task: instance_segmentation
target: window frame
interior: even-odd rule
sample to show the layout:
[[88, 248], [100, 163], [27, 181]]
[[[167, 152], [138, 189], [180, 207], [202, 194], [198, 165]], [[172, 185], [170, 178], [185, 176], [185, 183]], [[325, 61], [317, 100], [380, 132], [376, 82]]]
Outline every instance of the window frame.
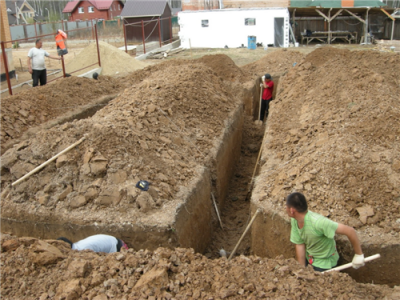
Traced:
[[245, 26], [256, 26], [256, 18], [245, 18]]
[[79, 14], [83, 14], [84, 12], [84, 7], [78, 7], [78, 12]]
[[[88, 9], [88, 13], [94, 13], [94, 6], [89, 6]], [[93, 11], [90, 10], [91, 8], [92, 10]]]
[[202, 18], [201, 23], [201, 27], [204, 28], [208, 28], [209, 26], [209, 19], [205, 19], [203, 20]]

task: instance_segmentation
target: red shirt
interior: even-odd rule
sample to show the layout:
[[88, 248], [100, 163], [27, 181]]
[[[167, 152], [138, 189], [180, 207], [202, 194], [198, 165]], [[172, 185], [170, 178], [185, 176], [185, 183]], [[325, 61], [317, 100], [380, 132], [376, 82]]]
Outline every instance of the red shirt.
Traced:
[[264, 100], [270, 100], [272, 99], [272, 95], [274, 87], [274, 83], [271, 79], [269, 82], [264, 82], [268, 87], [269, 88], [264, 88], [262, 98]]

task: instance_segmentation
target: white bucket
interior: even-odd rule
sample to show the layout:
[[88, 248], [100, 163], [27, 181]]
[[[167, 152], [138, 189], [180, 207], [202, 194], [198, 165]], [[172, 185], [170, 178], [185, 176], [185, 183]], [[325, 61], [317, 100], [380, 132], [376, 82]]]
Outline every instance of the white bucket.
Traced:
[[295, 47], [299, 47], [299, 43], [297, 42], [295, 42]]

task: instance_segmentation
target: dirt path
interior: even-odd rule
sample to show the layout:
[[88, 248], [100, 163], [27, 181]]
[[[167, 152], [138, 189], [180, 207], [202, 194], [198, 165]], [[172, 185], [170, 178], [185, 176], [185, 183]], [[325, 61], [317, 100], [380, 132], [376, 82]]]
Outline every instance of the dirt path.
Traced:
[[[263, 136], [264, 126], [256, 124], [252, 117], [246, 116], [245, 118], [240, 158], [236, 166], [234, 175], [230, 183], [227, 196], [224, 202], [225, 206], [221, 212], [221, 218], [224, 230], [219, 225], [212, 235], [212, 242], [206, 251], [205, 256], [209, 258], [215, 258], [220, 257], [220, 249], [224, 249], [228, 254], [233, 250], [235, 246], [250, 220], [249, 212], [250, 202], [245, 200], [251, 179], [256, 163]], [[250, 255], [250, 236], [248, 233], [235, 253], [239, 255], [241, 254]]]

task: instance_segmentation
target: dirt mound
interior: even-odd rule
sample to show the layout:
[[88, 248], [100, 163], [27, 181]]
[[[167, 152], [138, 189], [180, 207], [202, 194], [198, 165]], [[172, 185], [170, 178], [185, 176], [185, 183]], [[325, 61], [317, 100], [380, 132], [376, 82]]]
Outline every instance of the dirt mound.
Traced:
[[324, 47], [309, 54], [304, 61], [291, 69], [281, 81], [279, 88], [280, 92], [268, 120], [268, 137], [266, 163], [262, 180], [267, 183], [264, 187], [263, 199], [269, 199], [282, 210], [282, 199], [294, 190], [305, 193], [310, 203], [310, 208], [336, 221], [345, 223], [357, 228], [373, 225], [379, 226], [386, 232], [391, 232], [398, 238], [400, 230], [400, 153], [400, 128], [395, 125], [400, 118], [399, 96], [400, 92], [400, 74], [394, 66], [400, 66], [400, 55], [370, 51], [358, 52]]
[[[231, 84], [216, 76], [214, 71], [200, 63], [193, 62], [185, 65], [169, 66], [154, 72], [139, 84], [130, 87], [91, 118], [64, 124], [38, 133], [34, 139], [22, 143], [6, 152], [2, 157], [2, 184], [3, 188], [54, 155], [86, 135], [86, 140], [78, 147], [62, 156], [38, 174], [17, 185], [6, 197], [2, 196], [2, 214], [9, 217], [24, 218], [33, 213], [43, 220], [77, 220], [81, 223], [90, 223], [100, 220], [107, 223], [122, 220], [140, 222], [141, 218], [150, 219], [159, 224], [165, 221], [161, 215], [168, 210], [164, 218], [173, 218], [175, 206], [171, 201], [181, 202], [179, 194], [196, 177], [198, 170], [209, 164], [215, 139], [221, 134], [231, 111], [240, 104], [240, 100], [231, 91]], [[142, 192], [134, 186], [139, 179], [151, 182], [150, 192]]]
[[305, 55], [299, 52], [295, 51], [288, 51], [285, 49], [282, 49], [269, 53], [259, 60], [255, 62], [242, 66], [241, 69], [251, 77], [249, 78], [258, 77], [264, 75], [265, 73], [269, 73], [273, 76], [279, 76], [284, 74], [293, 67], [294, 63], [298, 64], [304, 59]]
[[[103, 41], [99, 41], [100, 58], [102, 70], [101, 75], [111, 76], [118, 75], [124, 75], [146, 67], [147, 63], [137, 60], [121, 50]], [[97, 48], [96, 44], [91, 44], [81, 51], [66, 67], [66, 72], [71, 73], [84, 67], [94, 64], [98, 62]], [[99, 67], [96, 65], [94, 66], [72, 74], [76, 76], [85, 73], [94, 68]]]
[[102, 96], [118, 93], [121, 88], [121, 82], [108, 76], [101, 76], [97, 81], [89, 79], [72, 76], [58, 80], [54, 83], [21, 92], [14, 96], [2, 99], [1, 104], [1, 148], [3, 153], [7, 143], [19, 137], [28, 129], [39, 125], [73, 110], [77, 107], [88, 104]]
[[264, 259], [254, 256], [247, 257], [241, 256], [229, 261], [224, 258], [210, 260], [200, 254], [196, 254], [190, 249], [178, 248], [174, 250], [160, 248], [153, 252], [141, 250], [135, 253], [132, 249], [119, 253], [107, 254], [95, 253], [88, 251], [72, 251], [65, 242], [52, 240], [39, 240], [32, 238], [9, 238], [2, 241], [1, 267], [1, 294], [3, 299], [160, 299], [226, 299], [257, 299], [261, 298], [286, 299], [292, 298], [301, 299], [348, 299], [398, 299], [400, 292], [398, 288], [393, 289], [383, 286], [357, 283], [346, 274], [336, 272], [324, 274], [314, 272], [311, 267], [303, 268], [292, 259]]
[[202, 63], [203, 63], [213, 69], [217, 74], [217, 75], [222, 77], [227, 80], [237, 80], [242, 81], [245, 77], [245, 75], [241, 69], [234, 63], [232, 59], [225, 55], [221, 54], [217, 55], [207, 55], [197, 60]]

